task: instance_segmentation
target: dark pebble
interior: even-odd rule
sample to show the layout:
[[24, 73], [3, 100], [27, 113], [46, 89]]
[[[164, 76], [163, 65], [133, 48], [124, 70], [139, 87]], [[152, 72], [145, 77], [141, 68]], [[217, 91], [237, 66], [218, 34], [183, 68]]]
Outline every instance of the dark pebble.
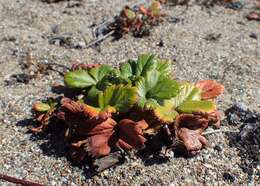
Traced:
[[228, 123], [232, 125], [238, 125], [240, 122], [240, 117], [235, 113], [229, 113], [227, 116]]
[[215, 146], [214, 149], [215, 150], [219, 152], [221, 152], [223, 149], [223, 145], [221, 144], [219, 144]]
[[220, 39], [221, 35], [220, 33], [216, 34], [218, 33], [211, 33], [207, 35], [206, 34], [205, 40], [212, 41], [218, 41]]
[[258, 37], [256, 33], [252, 33], [248, 36], [254, 39], [257, 39]]
[[226, 4], [225, 7], [231, 9], [235, 10], [239, 10], [243, 8], [244, 4], [240, 3], [242, 2], [237, 1], [235, 2], [231, 2]]
[[161, 40], [160, 41], [157, 45], [157, 46], [162, 47], [164, 46], [164, 42], [165, 41]]
[[168, 20], [169, 23], [178, 23], [184, 20], [183, 18], [175, 17], [169, 17]]
[[136, 176], [142, 175], [141, 174], [141, 170], [137, 169], [139, 170], [136, 170], [135, 175]]
[[234, 175], [230, 173], [227, 172], [226, 171], [223, 175], [224, 180], [227, 181], [232, 182], [232, 184], [235, 180], [236, 179]]
[[57, 25], [53, 25], [51, 28], [52, 33], [56, 34], [59, 33], [59, 26]]
[[21, 74], [15, 74], [11, 76], [13, 78], [17, 81], [15, 82], [27, 84], [30, 80], [32, 78], [27, 74], [23, 73]]

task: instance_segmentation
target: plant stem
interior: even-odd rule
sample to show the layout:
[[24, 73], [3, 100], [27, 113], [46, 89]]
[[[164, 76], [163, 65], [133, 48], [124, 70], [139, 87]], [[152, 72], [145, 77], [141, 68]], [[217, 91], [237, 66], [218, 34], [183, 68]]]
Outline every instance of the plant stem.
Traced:
[[25, 180], [16, 178], [14, 177], [9, 176], [2, 174], [0, 174], [0, 180], [5, 180], [5, 181], [13, 183], [18, 184], [29, 186], [43, 186], [45, 185], [41, 184]]
[[113, 30], [111, 31], [105, 35], [102, 36], [97, 39], [94, 40], [87, 44], [88, 45], [84, 48], [88, 48], [93, 46], [99, 43], [104, 40], [110, 36], [115, 32]]

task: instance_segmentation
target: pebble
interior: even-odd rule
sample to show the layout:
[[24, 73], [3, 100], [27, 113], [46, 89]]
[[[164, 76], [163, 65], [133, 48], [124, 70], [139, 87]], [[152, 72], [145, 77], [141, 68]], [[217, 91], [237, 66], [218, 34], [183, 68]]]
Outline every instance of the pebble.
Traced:
[[178, 23], [183, 21], [184, 19], [183, 18], [175, 17], [172, 16], [168, 18], [168, 22], [171, 23]]
[[231, 2], [226, 4], [225, 7], [228, 8], [235, 10], [239, 10], [243, 8], [244, 4], [243, 3], [239, 1], [234, 1], [236, 2]]
[[240, 111], [242, 112], [246, 112], [248, 109], [248, 108], [244, 102], [237, 102], [234, 104], [234, 108], [235, 108]]
[[157, 46], [162, 47], [164, 46], [164, 41], [161, 39], [159, 43], [158, 42]]
[[252, 33], [248, 36], [254, 39], [258, 39], [258, 37], [256, 33]]
[[86, 43], [83, 41], [78, 42], [73, 44], [74, 45], [73, 48], [78, 49], [82, 49], [86, 48]]
[[215, 150], [219, 152], [221, 152], [223, 149], [223, 145], [221, 144], [219, 144], [215, 146], [214, 149]]
[[231, 182], [232, 183], [235, 181], [236, 177], [232, 174], [228, 172], [224, 172], [223, 175], [224, 180], [227, 181]]

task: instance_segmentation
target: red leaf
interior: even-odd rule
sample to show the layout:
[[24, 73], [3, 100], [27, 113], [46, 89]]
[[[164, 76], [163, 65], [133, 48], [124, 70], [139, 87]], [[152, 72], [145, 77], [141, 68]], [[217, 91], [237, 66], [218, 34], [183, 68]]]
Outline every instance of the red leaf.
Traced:
[[81, 147], [85, 149], [90, 155], [94, 157], [98, 157], [108, 155], [110, 151], [109, 140], [114, 132], [114, 128], [116, 124], [114, 120], [110, 118], [111, 115], [104, 112], [99, 112], [93, 108], [85, 104], [79, 103], [66, 98], [62, 100], [62, 104], [59, 114], [58, 112], [58, 117], [63, 120], [64, 120], [68, 128], [65, 135], [69, 140], [73, 142], [71, 145], [78, 148]]
[[144, 5], [140, 5], [139, 8], [140, 13], [142, 13], [144, 15], [148, 15], [149, 12], [148, 11], [145, 7]]
[[143, 136], [143, 130], [147, 128], [148, 128], [148, 124], [143, 120], [138, 122], [135, 122], [131, 120], [127, 119], [124, 119], [120, 121], [118, 125], [119, 129], [119, 136], [118, 145], [122, 147], [122, 148], [131, 149], [131, 148], [140, 149], [144, 148], [144, 144], [146, 140]]
[[108, 143], [110, 138], [113, 133], [101, 133], [103, 134], [99, 134], [88, 137], [88, 142], [85, 147], [85, 150], [90, 153], [92, 157], [99, 157], [104, 156], [109, 154], [111, 149]]
[[202, 136], [203, 131], [208, 127], [209, 119], [201, 115], [187, 114], [182, 114], [178, 116], [177, 117], [175, 121], [175, 131], [176, 137], [183, 141], [184, 145], [186, 149], [189, 153], [194, 154], [205, 146], [207, 145], [207, 141], [205, 137]]
[[202, 99], [206, 100], [209, 99], [213, 99], [215, 98], [224, 92], [224, 86], [220, 84], [213, 80], [204, 80], [200, 81], [196, 83], [196, 87], [200, 88], [201, 90], [202, 88]]
[[245, 17], [249, 20], [253, 20], [260, 21], [260, 13], [254, 12], [250, 12], [250, 14]]
[[92, 64], [78, 63], [79, 62], [72, 64], [71, 70], [74, 71], [80, 69], [87, 69], [85, 70], [93, 68], [98, 67], [101, 65], [99, 64]]

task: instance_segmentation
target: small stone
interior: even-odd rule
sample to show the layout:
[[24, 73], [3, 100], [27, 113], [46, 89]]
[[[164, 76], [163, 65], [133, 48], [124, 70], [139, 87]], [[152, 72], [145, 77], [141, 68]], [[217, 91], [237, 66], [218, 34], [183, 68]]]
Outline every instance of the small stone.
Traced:
[[234, 175], [228, 172], [225, 172], [223, 175], [224, 180], [227, 181], [232, 182], [232, 184], [235, 180], [236, 179]]
[[214, 149], [215, 150], [219, 152], [221, 152], [223, 149], [223, 145], [221, 144], [219, 144], [215, 146]]
[[228, 8], [235, 10], [239, 10], [243, 8], [244, 4], [239, 1], [235, 1], [237, 2], [231, 2], [226, 4], [225, 7]]
[[178, 23], [184, 20], [182, 19], [184, 18], [175, 17], [171, 16], [173, 17], [169, 17], [168, 20], [169, 23]]
[[159, 43], [158, 42], [157, 46], [162, 47], [164, 46], [164, 41], [161, 39]]
[[241, 102], [237, 102], [234, 104], [234, 108], [235, 108], [240, 111], [245, 112], [249, 109], [248, 108], [245, 103]]
[[241, 140], [243, 141], [247, 140], [250, 136], [250, 134], [252, 134], [254, 130], [255, 126], [250, 124], [249, 125], [245, 125], [241, 131], [239, 135]]
[[216, 34], [218, 33], [211, 33], [207, 35], [206, 34], [205, 40], [210, 41], [218, 41], [220, 38], [222, 34], [220, 33]]
[[235, 113], [228, 113], [227, 118], [229, 124], [234, 125], [238, 125], [240, 122], [240, 117]]
[[254, 39], [257, 39], [258, 37], [256, 33], [252, 33], [248, 36]]
[[77, 49], [81, 49], [86, 48], [86, 43], [82, 41], [75, 43], [73, 47], [73, 48]]
[[53, 25], [51, 28], [52, 33], [56, 34], [59, 33], [59, 26], [57, 25]]

